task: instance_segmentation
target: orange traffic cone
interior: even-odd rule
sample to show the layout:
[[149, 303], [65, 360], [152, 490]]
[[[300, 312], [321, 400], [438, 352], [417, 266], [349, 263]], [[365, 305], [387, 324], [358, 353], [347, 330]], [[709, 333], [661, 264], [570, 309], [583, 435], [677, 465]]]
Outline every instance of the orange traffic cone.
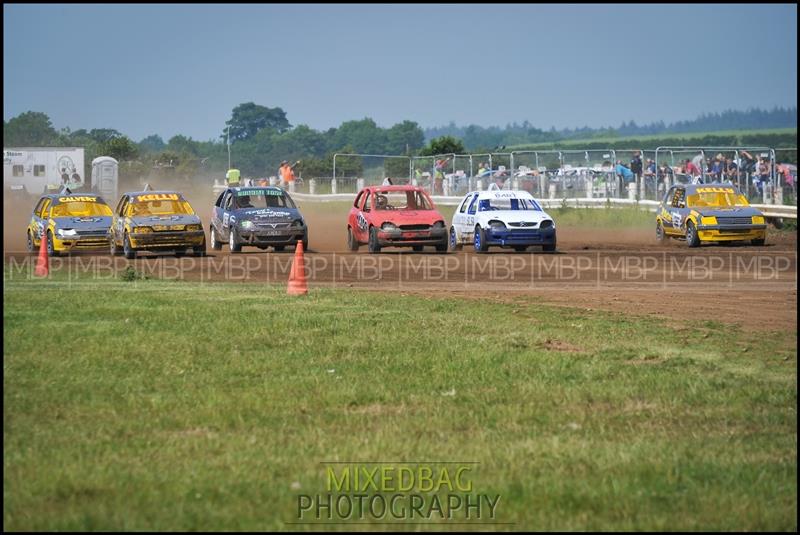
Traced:
[[48, 276], [49, 272], [49, 259], [47, 249], [47, 233], [43, 231], [40, 243], [40, 249], [34, 273], [35, 276], [44, 277]]
[[303, 245], [302, 241], [298, 241], [294, 259], [291, 268], [287, 291], [287, 294], [292, 295], [307, 295], [308, 291], [304, 267], [304, 262]]

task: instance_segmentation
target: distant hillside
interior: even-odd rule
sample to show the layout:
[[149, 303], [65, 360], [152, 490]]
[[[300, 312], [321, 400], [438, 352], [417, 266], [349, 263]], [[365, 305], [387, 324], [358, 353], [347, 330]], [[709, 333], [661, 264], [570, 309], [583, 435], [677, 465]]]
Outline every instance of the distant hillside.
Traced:
[[427, 140], [446, 135], [454, 136], [462, 139], [466, 148], [472, 150], [480, 148], [490, 149], [495, 147], [550, 143], [569, 140], [606, 140], [637, 136], [660, 136], [666, 134], [683, 134], [720, 132], [785, 129], [797, 129], [797, 108], [776, 108], [765, 110], [756, 108], [745, 111], [728, 110], [721, 113], [713, 113], [703, 114], [693, 120], [678, 121], [668, 124], [661, 121], [639, 126], [635, 121], [623, 121], [617, 128], [609, 127], [591, 128], [587, 126], [581, 128], [556, 130], [553, 126], [548, 130], [542, 130], [525, 121], [521, 124], [513, 123], [502, 128], [498, 126], [483, 127], [478, 125], [458, 126], [451, 122], [449, 125], [425, 129], [425, 136]]

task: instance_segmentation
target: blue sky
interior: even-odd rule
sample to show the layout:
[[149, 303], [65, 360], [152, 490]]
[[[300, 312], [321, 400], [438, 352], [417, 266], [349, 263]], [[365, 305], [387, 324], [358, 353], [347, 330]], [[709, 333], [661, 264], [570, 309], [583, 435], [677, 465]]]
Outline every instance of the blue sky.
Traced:
[[218, 136], [235, 105], [248, 101], [285, 110], [291, 123], [324, 129], [368, 116], [384, 127], [409, 118], [426, 127], [449, 123], [495, 125], [527, 120], [541, 128], [614, 125], [633, 119], [638, 123], [692, 119], [700, 113], [752, 107], [797, 106], [797, 6], [793, 5], [452, 5], [4, 5], [4, 120], [29, 110], [47, 112], [56, 128], [115, 128], [137, 140], [155, 132], [166, 139], [179, 132], [204, 141]]

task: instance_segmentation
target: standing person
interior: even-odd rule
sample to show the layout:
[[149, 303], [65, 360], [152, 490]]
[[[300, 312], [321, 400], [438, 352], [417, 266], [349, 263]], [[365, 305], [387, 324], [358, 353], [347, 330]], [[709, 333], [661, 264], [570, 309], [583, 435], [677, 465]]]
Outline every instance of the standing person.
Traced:
[[758, 176], [757, 188], [759, 195], [763, 195], [764, 189], [764, 184], [768, 183], [770, 178], [770, 167], [765, 158], [761, 158], [758, 163], [757, 170]]
[[240, 172], [237, 168], [233, 167], [227, 171], [226, 176], [227, 182], [229, 187], [235, 187], [239, 186], [240, 182]]
[[288, 161], [283, 160], [281, 170], [281, 177], [282, 187], [287, 187], [295, 181], [294, 167], [298, 165], [300, 161], [296, 161], [294, 165], [289, 165]]
[[700, 183], [701, 179], [702, 173], [700, 169], [692, 160], [686, 159], [685, 162], [685, 167], [684, 171], [686, 175], [688, 180], [692, 183]]
[[643, 171], [643, 164], [640, 151], [635, 151], [632, 158], [630, 162], [630, 169], [633, 173], [637, 182], [641, 178]]
[[391, 177], [385, 177], [385, 178], [382, 183], [383, 186], [389, 186], [393, 185], [393, 182]]

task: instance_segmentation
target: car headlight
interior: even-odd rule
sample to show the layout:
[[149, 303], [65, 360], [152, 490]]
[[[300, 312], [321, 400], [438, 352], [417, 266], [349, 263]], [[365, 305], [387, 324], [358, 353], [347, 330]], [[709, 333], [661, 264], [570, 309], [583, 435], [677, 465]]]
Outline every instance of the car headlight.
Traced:
[[137, 234], [144, 233], [150, 233], [154, 230], [150, 227], [134, 227], [133, 229], [133, 233]]
[[715, 216], [701, 216], [701, 224], [704, 225], [715, 225], [717, 224], [717, 220]]
[[440, 229], [444, 228], [445, 225], [443, 221], [438, 221], [433, 224], [433, 228], [436, 229]]
[[506, 228], [506, 225], [502, 222], [497, 220], [493, 220], [489, 222], [489, 225], [493, 228], [491, 229], [501, 230]]
[[386, 222], [381, 225], [382, 230], [388, 231], [392, 231], [397, 230], [397, 226], [394, 223], [390, 222]]
[[540, 224], [539, 228], [541, 229], [555, 227], [554, 221], [550, 220], [543, 220]]
[[752, 224], [764, 224], [765, 222], [765, 218], [762, 216], [752, 216]]
[[244, 230], [250, 230], [254, 228], [254, 224], [253, 221], [247, 220], [240, 222], [240, 228]]
[[294, 220], [292, 224], [292, 227], [299, 228], [303, 227], [304, 225], [303, 221], [300, 219], [296, 219], [298, 220]]
[[186, 231], [198, 231], [202, 230], [202, 225], [198, 224], [192, 224], [186, 226]]
[[60, 236], [76, 236], [78, 232], [74, 229], [57, 229], [57, 234]]

